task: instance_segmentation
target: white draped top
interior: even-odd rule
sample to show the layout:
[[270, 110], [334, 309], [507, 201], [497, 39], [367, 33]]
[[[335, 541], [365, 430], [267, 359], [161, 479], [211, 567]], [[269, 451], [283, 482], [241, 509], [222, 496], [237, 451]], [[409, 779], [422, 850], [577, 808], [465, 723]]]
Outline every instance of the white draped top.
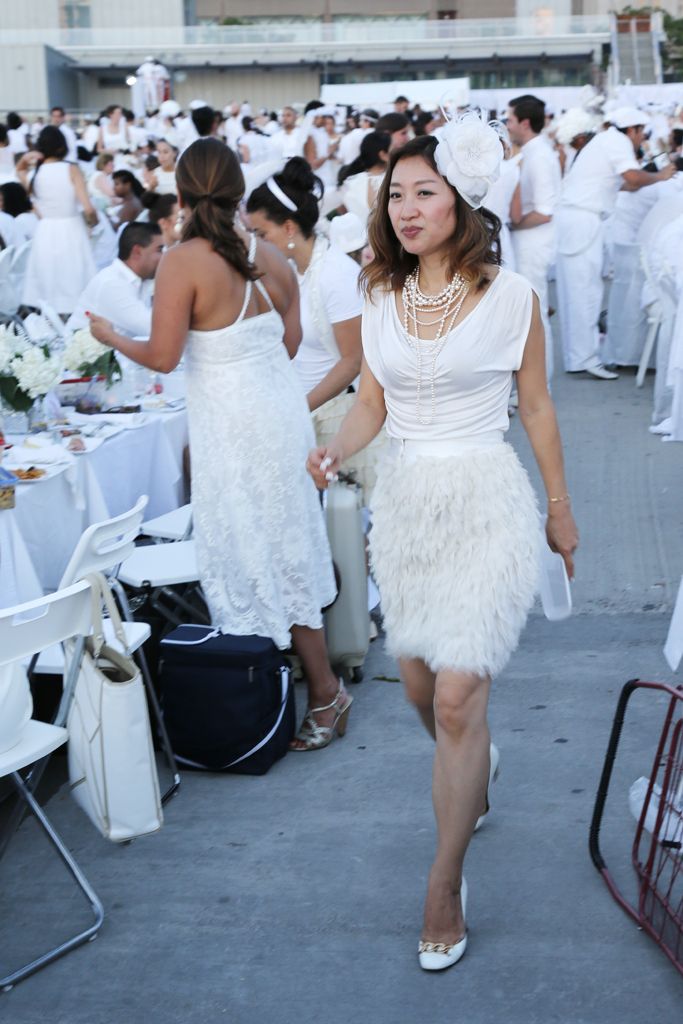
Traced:
[[393, 292], [375, 292], [372, 299], [365, 302], [362, 323], [363, 352], [368, 366], [383, 389], [387, 411], [386, 431], [389, 437], [406, 440], [501, 439], [509, 426], [508, 406], [513, 374], [521, 365], [532, 316], [533, 292], [527, 280], [514, 272], [501, 269], [471, 312], [450, 332], [436, 360], [435, 375], [435, 411], [433, 422], [426, 424], [419, 419], [431, 419], [431, 342], [422, 342], [422, 382], [419, 418], [417, 414], [417, 355], [405, 335]]

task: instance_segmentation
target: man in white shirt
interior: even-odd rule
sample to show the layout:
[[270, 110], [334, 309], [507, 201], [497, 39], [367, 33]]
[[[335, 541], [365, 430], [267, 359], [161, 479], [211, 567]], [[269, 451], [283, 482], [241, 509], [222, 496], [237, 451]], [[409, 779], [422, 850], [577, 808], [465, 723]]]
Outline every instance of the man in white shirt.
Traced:
[[54, 106], [50, 112], [50, 123], [60, 129], [67, 143], [67, 152], [66, 161], [76, 163], [78, 159], [77, 153], [78, 141], [75, 133], [66, 122], [66, 116], [64, 108], [60, 106]]
[[270, 137], [270, 148], [273, 158], [280, 158], [285, 161], [295, 156], [303, 156], [305, 141], [304, 132], [302, 128], [297, 127], [297, 114], [293, 107], [287, 106], [282, 109], [280, 116], [281, 129]]
[[511, 224], [516, 271], [525, 277], [538, 295], [546, 342], [546, 373], [549, 381], [553, 372], [553, 351], [552, 334], [548, 314], [548, 272], [555, 259], [556, 244], [555, 225], [553, 219], [560, 195], [561, 173], [558, 157], [543, 136], [546, 114], [544, 102], [533, 95], [523, 95], [511, 101], [507, 114], [507, 127], [511, 141], [521, 147], [520, 177], [521, 218]]
[[226, 143], [235, 153], [238, 149], [238, 141], [243, 133], [242, 118], [240, 114], [240, 104], [234, 101], [222, 111], [224, 115], [223, 132]]
[[151, 332], [152, 304], [152, 283], [163, 252], [163, 239], [160, 227], [152, 223], [132, 222], [121, 232], [118, 247], [118, 257], [112, 264], [98, 272], [81, 294], [74, 310], [66, 325], [67, 331], [75, 331], [88, 326], [87, 312], [92, 312], [112, 322], [116, 331], [129, 337], [148, 338]]
[[619, 108], [610, 116], [611, 126], [594, 137], [578, 154], [564, 179], [561, 198], [557, 213], [558, 253], [556, 266], [558, 307], [564, 363], [566, 372], [586, 372], [597, 379], [610, 380], [618, 376], [605, 368], [600, 357], [598, 320], [602, 306], [603, 288], [602, 274], [605, 222], [614, 210], [620, 189], [633, 191], [670, 178], [677, 169], [671, 164], [657, 173], [640, 170], [637, 154], [645, 135], [646, 115], [636, 108]]

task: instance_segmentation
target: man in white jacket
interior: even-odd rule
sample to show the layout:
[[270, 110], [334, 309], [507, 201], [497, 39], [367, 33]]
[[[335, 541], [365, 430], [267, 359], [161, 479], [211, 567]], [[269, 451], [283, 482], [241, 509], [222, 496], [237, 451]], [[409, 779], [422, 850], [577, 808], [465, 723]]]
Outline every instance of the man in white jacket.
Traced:
[[557, 292], [564, 364], [566, 372], [585, 372], [598, 379], [611, 380], [618, 376], [605, 368], [600, 357], [598, 320], [602, 306], [603, 289], [602, 272], [605, 222], [614, 210], [616, 199], [621, 189], [633, 191], [672, 177], [677, 169], [671, 163], [658, 173], [640, 170], [637, 154], [644, 139], [648, 116], [633, 106], [617, 109], [610, 117], [611, 126], [594, 137], [578, 154], [564, 180], [561, 199], [556, 216], [558, 239], [557, 274]]
[[546, 337], [546, 373], [549, 381], [553, 372], [553, 351], [552, 334], [548, 314], [548, 272], [555, 259], [556, 239], [554, 216], [560, 195], [561, 173], [558, 157], [543, 134], [546, 113], [544, 102], [533, 95], [523, 95], [511, 101], [508, 108], [506, 122], [511, 141], [521, 147], [520, 178], [521, 217], [511, 223], [516, 272], [526, 277], [539, 297], [540, 310]]

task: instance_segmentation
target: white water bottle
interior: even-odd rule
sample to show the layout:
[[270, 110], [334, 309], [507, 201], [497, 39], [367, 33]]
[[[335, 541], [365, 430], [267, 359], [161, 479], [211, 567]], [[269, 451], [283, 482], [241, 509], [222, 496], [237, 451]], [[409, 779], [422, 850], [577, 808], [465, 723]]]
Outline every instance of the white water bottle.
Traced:
[[570, 585], [565, 566], [562, 556], [552, 551], [547, 543], [544, 530], [542, 541], [542, 549], [540, 573], [540, 593], [543, 610], [547, 619], [551, 621], [558, 621], [568, 618], [572, 611], [572, 601]]

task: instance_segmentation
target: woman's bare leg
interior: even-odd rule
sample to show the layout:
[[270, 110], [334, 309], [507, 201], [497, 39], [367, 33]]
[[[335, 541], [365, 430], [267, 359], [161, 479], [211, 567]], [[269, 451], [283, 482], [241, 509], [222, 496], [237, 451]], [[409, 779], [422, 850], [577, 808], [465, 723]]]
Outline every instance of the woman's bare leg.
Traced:
[[460, 900], [463, 861], [478, 817], [484, 805], [488, 780], [490, 739], [486, 716], [491, 679], [452, 671], [441, 671], [436, 676], [434, 708], [436, 728], [436, 745], [433, 780], [433, 799], [437, 825], [437, 850], [430, 873], [424, 915], [423, 940], [451, 944], [461, 940], [465, 927]]
[[399, 659], [400, 672], [404, 685], [407, 698], [415, 707], [425, 727], [433, 739], [436, 739], [436, 731], [434, 711], [434, 704], [436, 677], [422, 659]]
[[[293, 646], [296, 653], [301, 660], [306, 678], [308, 690], [308, 708], [321, 707], [331, 703], [339, 691], [340, 681], [335, 675], [330, 665], [323, 628], [315, 629], [306, 626], [296, 625], [291, 628]], [[327, 711], [316, 714], [314, 717], [320, 726], [331, 726], [337, 712], [332, 708]], [[302, 741], [294, 740], [290, 746], [302, 748], [307, 745]]]

